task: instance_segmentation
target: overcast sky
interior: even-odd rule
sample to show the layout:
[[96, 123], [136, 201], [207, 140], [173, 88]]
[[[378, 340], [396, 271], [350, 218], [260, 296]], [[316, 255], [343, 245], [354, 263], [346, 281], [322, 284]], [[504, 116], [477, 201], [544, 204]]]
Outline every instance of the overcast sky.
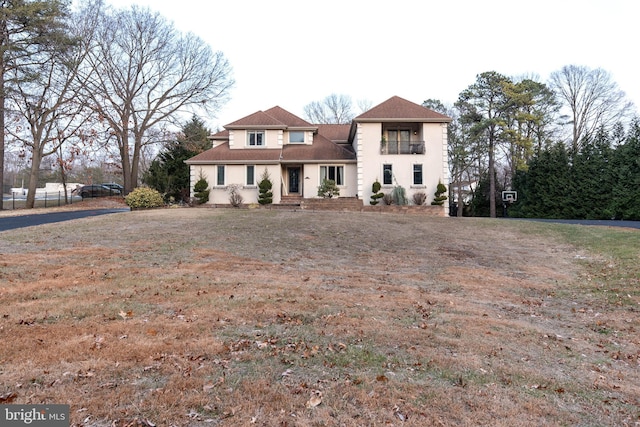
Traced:
[[106, 0], [115, 7], [127, 7], [135, 3], [161, 13], [180, 30], [194, 32], [217, 51], [221, 51], [230, 62], [236, 84], [231, 93], [231, 100], [215, 117], [203, 118], [212, 130], [260, 110], [265, 110], [277, 105], [301, 117], [304, 106], [334, 93], [351, 96], [356, 111], [358, 101], [365, 100], [374, 105], [396, 95], [417, 103], [432, 98], [447, 103], [454, 103], [460, 92], [475, 82], [476, 75], [486, 71], [495, 71], [508, 76], [537, 76], [545, 83], [550, 73], [568, 65], [580, 65], [607, 70], [636, 106], [640, 106], [640, 59], [638, 55], [640, 32], [636, 2], [631, 0], [540, 0], [533, 2], [514, 0], [401, 0], [374, 2], [370, 0], [325, 0], [316, 2], [296, 0]]

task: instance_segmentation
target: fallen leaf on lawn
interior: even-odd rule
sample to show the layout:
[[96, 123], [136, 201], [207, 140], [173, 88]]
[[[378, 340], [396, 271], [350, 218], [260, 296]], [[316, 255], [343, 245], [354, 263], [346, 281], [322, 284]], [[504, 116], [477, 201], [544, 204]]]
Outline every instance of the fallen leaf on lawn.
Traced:
[[9, 392], [0, 396], [0, 403], [9, 403], [13, 401], [17, 398], [17, 394], [13, 392]]
[[316, 407], [322, 403], [322, 399], [320, 396], [314, 395], [307, 401], [305, 406], [308, 408], [312, 408]]
[[376, 380], [379, 382], [384, 382], [388, 381], [388, 378], [384, 375], [380, 375], [376, 377]]
[[125, 320], [133, 317], [133, 312], [131, 311], [124, 312], [122, 309], [119, 313], [119, 316], [123, 318]]

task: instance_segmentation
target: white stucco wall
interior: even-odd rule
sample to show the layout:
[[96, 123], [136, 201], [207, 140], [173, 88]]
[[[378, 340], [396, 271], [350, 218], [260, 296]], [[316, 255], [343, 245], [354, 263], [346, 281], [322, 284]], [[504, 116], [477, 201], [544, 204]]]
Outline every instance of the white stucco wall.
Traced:
[[[382, 123], [358, 123], [356, 131], [356, 148], [358, 156], [358, 195], [363, 201], [365, 205], [369, 204], [372, 184], [377, 180], [382, 184], [382, 193], [389, 193], [396, 184], [405, 188], [408, 199], [411, 205], [413, 193], [424, 192], [427, 196], [426, 204], [430, 204], [433, 199], [439, 180], [446, 185], [448, 184], [448, 171], [446, 146], [446, 124], [434, 123], [427, 123], [421, 124], [417, 135], [411, 135], [416, 140], [423, 140], [425, 144], [425, 154], [381, 154]], [[413, 185], [413, 165], [417, 163], [423, 165], [423, 185], [417, 186]], [[391, 164], [394, 177], [391, 185], [383, 185], [383, 164]]]

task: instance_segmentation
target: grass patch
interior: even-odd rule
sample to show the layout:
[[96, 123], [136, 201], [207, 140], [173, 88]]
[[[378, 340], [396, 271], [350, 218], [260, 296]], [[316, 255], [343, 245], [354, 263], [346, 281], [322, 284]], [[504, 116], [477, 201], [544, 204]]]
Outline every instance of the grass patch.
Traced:
[[434, 425], [632, 425], [639, 420], [638, 288], [640, 243], [637, 231], [518, 221], [436, 218], [397, 214], [300, 212], [254, 209], [168, 209], [125, 213], [0, 233], [1, 283], [0, 336], [2, 340], [0, 397], [11, 396], [12, 402], [69, 403], [73, 425], [122, 425], [146, 419], [159, 425]]

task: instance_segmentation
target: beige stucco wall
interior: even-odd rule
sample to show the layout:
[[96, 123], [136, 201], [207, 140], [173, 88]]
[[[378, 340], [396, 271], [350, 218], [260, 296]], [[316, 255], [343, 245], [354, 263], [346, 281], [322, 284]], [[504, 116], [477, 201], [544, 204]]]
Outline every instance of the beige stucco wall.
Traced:
[[191, 191], [193, 191], [193, 187], [200, 177], [200, 170], [209, 184], [210, 192], [209, 200], [208, 204], [229, 204], [229, 185], [236, 184], [239, 186], [239, 193], [243, 198], [243, 203], [248, 204], [257, 203], [259, 191], [257, 184], [262, 179], [262, 175], [266, 167], [273, 185], [272, 189], [273, 195], [273, 203], [279, 203], [281, 195], [280, 192], [280, 165], [255, 165], [255, 176], [256, 186], [245, 186], [246, 178], [246, 164], [240, 165], [225, 165], [225, 186], [216, 186], [217, 170], [217, 166], [190, 166]]
[[[247, 146], [247, 130], [229, 130], [229, 147], [232, 149], [244, 149], [248, 148], [263, 149], [281, 149], [284, 139], [284, 131], [279, 129], [270, 129], [265, 131], [265, 138], [266, 144], [263, 146]], [[265, 129], [255, 129], [255, 131], [263, 130]]]
[[[383, 184], [383, 164], [391, 164], [395, 179], [392, 185], [383, 185], [382, 192], [387, 193], [391, 191], [396, 184], [405, 188], [408, 199], [411, 203], [413, 194], [420, 191], [427, 194], [427, 205], [432, 201], [439, 180], [446, 185], [448, 184], [448, 171], [446, 145], [446, 124], [434, 123], [423, 123], [417, 135], [411, 137], [425, 142], [425, 154], [401, 154], [395, 155], [381, 154], [380, 147], [382, 132], [382, 123], [358, 123], [356, 131], [356, 147], [358, 158], [358, 195], [363, 201], [365, 205], [369, 205], [372, 184], [377, 180]], [[416, 162], [423, 165], [423, 186], [413, 186], [413, 166]]]
[[[280, 149], [284, 145], [289, 144], [289, 131], [278, 129], [254, 129], [254, 131], [259, 131], [261, 130], [265, 132], [266, 145], [255, 147], [247, 145], [247, 130], [229, 130], [229, 147], [232, 149], [244, 149], [248, 148], [265, 149]], [[309, 145], [313, 142], [313, 131], [304, 131], [304, 144]]]
[[357, 197], [357, 187], [356, 164], [352, 163], [345, 164], [337, 162], [333, 163], [305, 164], [302, 171], [303, 198], [316, 198], [320, 184], [320, 166], [344, 166], [344, 185], [340, 185], [340, 197]]

